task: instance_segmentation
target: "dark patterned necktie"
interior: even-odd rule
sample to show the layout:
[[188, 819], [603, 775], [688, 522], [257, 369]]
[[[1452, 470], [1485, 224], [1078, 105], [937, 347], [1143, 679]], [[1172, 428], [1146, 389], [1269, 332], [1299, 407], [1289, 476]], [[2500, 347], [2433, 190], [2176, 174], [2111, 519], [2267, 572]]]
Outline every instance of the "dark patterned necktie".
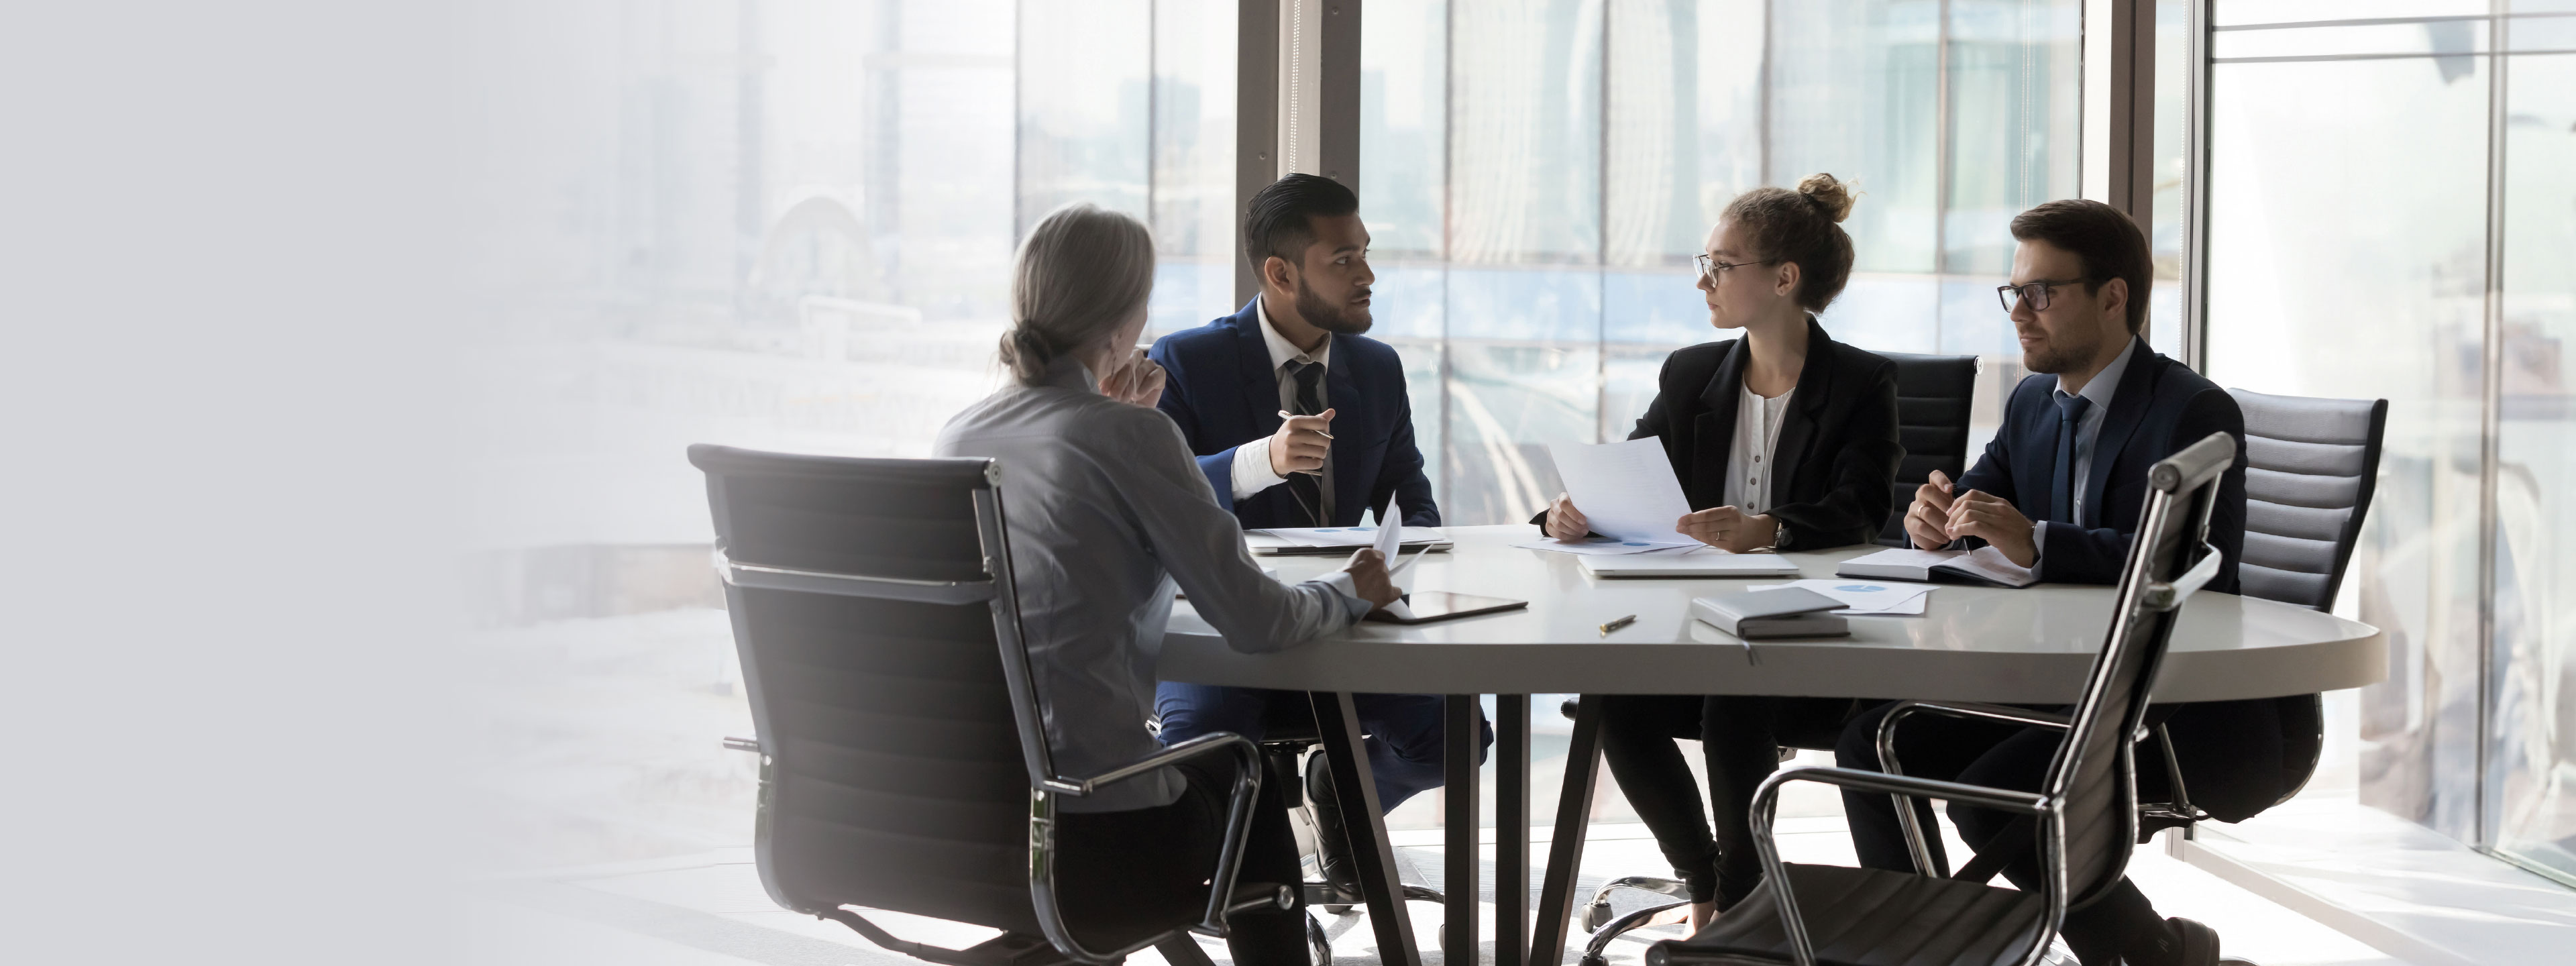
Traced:
[[[1325, 367], [1318, 363], [1292, 361], [1286, 365], [1296, 385], [1292, 414], [1302, 416], [1319, 414], [1322, 410], [1319, 385]], [[1319, 477], [1305, 472], [1288, 473], [1286, 482], [1307, 519], [1307, 526], [1321, 527], [1330, 525], [1323, 502]]]
[[2074, 518], [2074, 489], [2082, 483], [2074, 478], [2074, 453], [2076, 436], [2083, 417], [2090, 404], [2089, 399], [2078, 395], [2056, 399], [2059, 416], [2057, 442], [2051, 486], [2050, 520], [2080, 526], [2081, 522]]

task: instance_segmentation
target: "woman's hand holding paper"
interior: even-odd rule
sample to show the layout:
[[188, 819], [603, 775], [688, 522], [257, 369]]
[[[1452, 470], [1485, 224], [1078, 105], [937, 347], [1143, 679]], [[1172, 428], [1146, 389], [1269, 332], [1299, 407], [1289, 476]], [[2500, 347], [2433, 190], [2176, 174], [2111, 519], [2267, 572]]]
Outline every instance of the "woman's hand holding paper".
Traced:
[[1589, 521], [1576, 507], [1568, 494], [1560, 493], [1550, 505], [1546, 532], [1549, 537], [1560, 540], [1570, 541], [1583, 539], [1589, 532]]

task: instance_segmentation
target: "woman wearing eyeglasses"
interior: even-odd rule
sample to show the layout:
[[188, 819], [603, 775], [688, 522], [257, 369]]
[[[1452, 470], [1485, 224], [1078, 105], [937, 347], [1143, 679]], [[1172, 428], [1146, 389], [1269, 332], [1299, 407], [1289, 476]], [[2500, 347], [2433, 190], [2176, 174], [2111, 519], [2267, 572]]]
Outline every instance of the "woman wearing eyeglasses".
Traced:
[[[1715, 329], [1740, 331], [1742, 337], [1684, 348], [1669, 355], [1658, 379], [1658, 394], [1629, 437], [1660, 439], [1693, 511], [1677, 522], [1679, 532], [1724, 550], [1821, 549], [1867, 542], [1881, 530], [1894, 503], [1892, 486], [1903, 454], [1897, 424], [1895, 366], [1883, 357], [1834, 341], [1814, 318], [1843, 290], [1854, 260], [1852, 241], [1839, 225], [1855, 204], [1849, 188], [1828, 174], [1814, 174], [1792, 191], [1767, 186], [1734, 198], [1708, 236], [1698, 279]], [[1762, 875], [1749, 829], [1749, 805], [1760, 782], [1777, 768], [1781, 747], [1831, 748], [1857, 704], [1851, 699], [1635, 695], [1584, 697], [1602, 703], [1604, 751], [1613, 775], [1690, 891], [1692, 930], [1751, 893]], [[1552, 537], [1569, 540], [1587, 534], [1586, 518], [1567, 496], [1561, 494], [1535, 521]], [[1705, 815], [1676, 739], [1702, 740], [1714, 816]]]

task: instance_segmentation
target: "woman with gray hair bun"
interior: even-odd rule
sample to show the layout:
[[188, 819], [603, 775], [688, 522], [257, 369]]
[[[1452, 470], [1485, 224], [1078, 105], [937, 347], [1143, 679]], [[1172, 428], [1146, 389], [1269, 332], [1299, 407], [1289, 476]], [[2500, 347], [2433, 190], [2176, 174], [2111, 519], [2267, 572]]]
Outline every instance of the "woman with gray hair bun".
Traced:
[[[1158, 408], [1162, 374], [1134, 348], [1145, 326], [1154, 266], [1151, 233], [1132, 217], [1077, 203], [1041, 218], [1018, 250], [1012, 294], [1013, 326], [1000, 347], [1014, 382], [952, 418], [937, 440], [936, 454], [996, 459], [1026, 642], [1056, 765], [1070, 776], [1095, 775], [1162, 750], [1143, 725], [1154, 712], [1154, 668], [1177, 585], [1231, 646], [1245, 652], [1277, 651], [1344, 627], [1397, 598], [1380, 555], [1365, 549], [1331, 577], [1288, 586], [1266, 576], [1253, 561], [1234, 517], [1218, 504], [1178, 429]], [[1205, 902], [1206, 879], [1219, 852], [1233, 778], [1230, 760], [1203, 758], [1059, 804], [1057, 892], [1075, 937], [1091, 948], [1124, 947]], [[1300, 907], [1234, 915], [1227, 942], [1238, 966], [1301, 966], [1307, 960]], [[1239, 881], [1294, 884], [1301, 873], [1280, 789], [1264, 782]]]

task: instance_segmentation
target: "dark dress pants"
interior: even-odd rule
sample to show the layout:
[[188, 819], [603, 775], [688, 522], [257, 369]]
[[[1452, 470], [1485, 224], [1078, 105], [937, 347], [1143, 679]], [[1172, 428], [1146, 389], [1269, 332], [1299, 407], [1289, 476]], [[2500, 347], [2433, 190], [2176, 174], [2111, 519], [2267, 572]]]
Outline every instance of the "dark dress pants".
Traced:
[[[1602, 702], [1603, 754], [1620, 789], [1654, 835], [1664, 856], [1689, 886], [1692, 902], [1718, 901], [1722, 910], [1742, 900], [1760, 883], [1761, 869], [1749, 822], [1751, 802], [1761, 782], [1777, 769], [1780, 748], [1831, 748], [1858, 704], [1851, 699], [1731, 696], [1587, 695], [1581, 700]], [[1700, 740], [1705, 758], [1712, 815], [1702, 811], [1700, 793], [1675, 740]]]
[[[1176, 766], [1188, 780], [1183, 796], [1166, 806], [1107, 813], [1058, 813], [1057, 897], [1074, 937], [1096, 951], [1124, 946], [1184, 920], [1194, 922], [1202, 915], [1222, 841], [1233, 782], [1232, 759], [1211, 756]], [[1265, 781], [1261, 786], [1237, 882], [1295, 885], [1301, 881], [1299, 857], [1278, 783]], [[1304, 907], [1301, 895], [1293, 909], [1237, 913], [1230, 918], [1228, 948], [1238, 966], [1309, 966], [1303, 925]]]
[[[1898, 731], [1897, 760], [1906, 775], [2023, 791], [2037, 791], [2064, 735], [2062, 731], [1917, 712]], [[2260, 811], [2234, 803], [2271, 801], [2278, 793], [2281, 742], [2276, 719], [2268, 732], [2257, 723], [2221, 731], [2202, 726], [2213, 721], [2242, 724], [2233, 714], [2257, 702], [2227, 702], [2204, 705], [2166, 705], [2150, 708], [2147, 722], [2170, 721], [2187, 782], [2196, 803], [2205, 796], [2232, 812]], [[2125, 951], [2134, 962], [2160, 961], [2154, 946], [2172, 938], [2150, 901], [2125, 877], [2095, 901], [2068, 913], [2062, 933], [2085, 966], [2118, 966]], [[1846, 791], [1842, 798], [1859, 861], [1872, 869], [1915, 870], [1889, 794]], [[1881, 704], [1852, 720], [1837, 748], [1837, 763], [1846, 768], [1880, 770], [1875, 736], [1890, 704]], [[1964, 843], [1980, 851], [1998, 839], [2014, 816], [2008, 813], [1953, 804], [1949, 811]], [[2136, 748], [2137, 792], [2140, 801], [2166, 800], [2170, 787], [2162, 754], [2151, 742]], [[2026, 892], [2041, 888], [2035, 849], [2003, 867], [2003, 874]], [[1945, 855], [1928, 800], [1911, 799], [1934, 857]]]
[[[1390, 811], [1420, 792], [1441, 786], [1445, 779], [1444, 699], [1439, 695], [1354, 694], [1353, 703], [1366, 738], [1364, 742], [1382, 811]], [[1165, 682], [1157, 686], [1157, 715], [1161, 723], [1160, 740], [1167, 745], [1213, 732], [1228, 732], [1263, 741], [1265, 711], [1273, 701], [1307, 701], [1303, 692]], [[1493, 735], [1489, 724], [1482, 729], [1480, 749], [1491, 747]]]

